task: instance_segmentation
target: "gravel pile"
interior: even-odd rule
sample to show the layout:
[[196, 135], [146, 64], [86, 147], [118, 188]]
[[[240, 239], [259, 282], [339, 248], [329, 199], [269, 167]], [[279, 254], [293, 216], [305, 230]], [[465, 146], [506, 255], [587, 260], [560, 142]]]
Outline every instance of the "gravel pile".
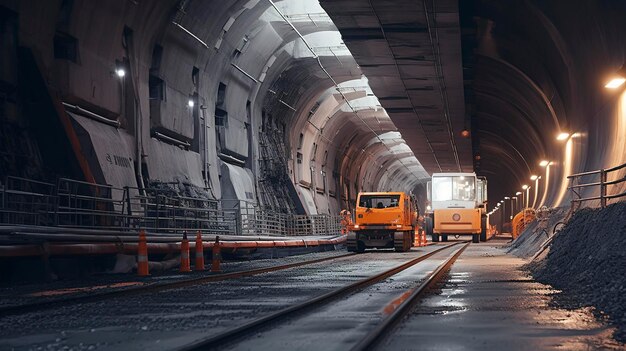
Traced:
[[555, 231], [555, 226], [560, 230], [563, 224], [561, 223], [569, 210], [566, 208], [555, 208], [547, 211], [544, 218], [540, 220], [538, 219], [529, 224], [521, 234], [511, 245], [508, 252], [516, 256], [523, 258], [530, 258], [539, 250], [541, 246]]
[[576, 212], [563, 229], [559, 231], [551, 245], [548, 255], [541, 261], [531, 263], [527, 266], [537, 281], [548, 284], [563, 292], [556, 297], [555, 302], [564, 307], [573, 309], [588, 306], [595, 307], [595, 312], [599, 318], [607, 318], [609, 322], [617, 327], [614, 337], [621, 342], [626, 342], [626, 203], [617, 203], [602, 209], [583, 209]]

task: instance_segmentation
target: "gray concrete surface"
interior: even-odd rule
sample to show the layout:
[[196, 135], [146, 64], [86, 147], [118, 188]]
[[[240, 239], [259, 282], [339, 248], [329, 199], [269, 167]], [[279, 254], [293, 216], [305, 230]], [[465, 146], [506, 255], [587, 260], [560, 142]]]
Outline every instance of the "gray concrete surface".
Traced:
[[526, 261], [504, 253], [503, 247], [506, 240], [497, 240], [470, 246], [451, 269], [449, 281], [441, 288], [440, 292], [424, 300], [407, 320], [398, 327], [395, 334], [379, 349], [398, 350], [577, 350], [624, 349], [623, 345], [616, 343], [611, 337], [612, 330], [596, 320], [589, 309], [568, 310], [556, 308], [551, 305], [552, 295], [557, 292], [549, 286], [535, 282], [522, 268]]

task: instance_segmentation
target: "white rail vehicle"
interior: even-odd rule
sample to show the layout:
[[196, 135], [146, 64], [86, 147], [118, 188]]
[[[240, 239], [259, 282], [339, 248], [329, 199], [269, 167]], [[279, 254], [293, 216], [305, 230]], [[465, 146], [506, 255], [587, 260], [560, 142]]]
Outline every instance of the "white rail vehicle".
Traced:
[[424, 220], [424, 226], [427, 234], [431, 236], [433, 242], [448, 240], [448, 235], [471, 235], [474, 243], [487, 240], [486, 235], [487, 224], [486, 217], [487, 191], [487, 180], [483, 177], [477, 177], [475, 173], [433, 173], [432, 178], [428, 185], [428, 195], [429, 205]]

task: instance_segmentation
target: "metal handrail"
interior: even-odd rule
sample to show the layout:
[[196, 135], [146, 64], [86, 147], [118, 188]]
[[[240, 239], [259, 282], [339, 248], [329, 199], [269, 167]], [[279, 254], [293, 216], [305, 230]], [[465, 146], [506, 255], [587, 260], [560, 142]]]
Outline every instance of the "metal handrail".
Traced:
[[0, 224], [41, 225], [89, 230], [94, 229], [104, 229], [122, 232], [142, 228], [154, 233], [176, 233], [199, 230], [208, 233], [220, 233], [244, 235], [252, 234], [301, 236], [306, 235], [339, 235], [341, 231], [341, 220], [340, 216], [320, 215], [299, 215], [282, 213], [258, 206], [257, 202], [234, 199], [215, 200], [209, 198], [182, 196], [167, 188], [137, 188], [129, 187], [119, 188], [109, 185], [95, 184], [60, 177], [56, 185], [19, 178], [11, 178], [8, 182], [0, 186]]
[[[608, 181], [607, 178], [610, 173], [626, 168], [626, 163], [609, 168], [574, 174], [566, 177], [571, 182], [567, 189], [572, 192], [573, 196], [571, 203], [572, 208], [575, 206], [587, 201], [600, 200], [600, 205], [603, 209], [607, 204], [607, 200], [614, 199], [626, 196], [626, 191], [614, 194], [608, 194], [607, 191], [608, 187], [624, 183], [626, 182], [626, 175], [618, 179]], [[599, 195], [583, 197], [579, 189], [588, 188], [590, 187], [597, 187], [599, 190]], [[581, 178], [589, 176], [599, 176], [599, 180], [580, 184]]]

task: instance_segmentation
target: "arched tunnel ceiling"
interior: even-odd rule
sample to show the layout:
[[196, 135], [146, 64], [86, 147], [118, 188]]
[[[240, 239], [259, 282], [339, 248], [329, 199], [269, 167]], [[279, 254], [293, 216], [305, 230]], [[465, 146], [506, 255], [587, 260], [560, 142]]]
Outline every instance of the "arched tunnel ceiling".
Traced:
[[429, 173], [445, 171], [473, 171], [471, 139], [459, 137], [461, 132], [467, 125], [465, 115], [458, 8], [455, 0], [431, 2], [381, 1], [357, 0], [344, 1], [322, 0], [321, 3], [342, 33], [344, 41], [369, 79], [373, 90], [421, 163]]
[[[622, 38], [625, 27], [622, 15], [626, 10], [626, 2], [582, 1], [576, 3], [553, 1], [521, 1], [472, 0], [460, 2], [461, 24], [463, 35], [463, 59], [466, 83], [466, 96], [470, 107], [475, 153], [481, 157], [474, 162], [477, 173], [489, 176], [491, 195], [497, 199], [514, 194], [524, 184], [530, 184], [529, 175], [544, 175], [545, 169], [539, 166], [539, 160], [550, 160], [555, 163], [551, 169], [553, 186], [542, 203], [558, 205], [563, 199], [567, 174], [597, 168], [603, 156], [594, 161], [586, 157], [590, 152], [580, 139], [560, 142], [556, 140], [556, 135], [562, 132], [590, 137], [594, 133], [599, 139], [587, 146], [597, 155], [607, 155], [606, 145], [611, 143], [601, 130], [614, 126], [613, 112], [609, 110], [611, 95], [603, 88], [602, 80], [623, 63], [626, 53]], [[613, 157], [615, 163], [624, 160], [623, 156]], [[577, 144], [578, 151], [574, 153], [571, 143]]]

